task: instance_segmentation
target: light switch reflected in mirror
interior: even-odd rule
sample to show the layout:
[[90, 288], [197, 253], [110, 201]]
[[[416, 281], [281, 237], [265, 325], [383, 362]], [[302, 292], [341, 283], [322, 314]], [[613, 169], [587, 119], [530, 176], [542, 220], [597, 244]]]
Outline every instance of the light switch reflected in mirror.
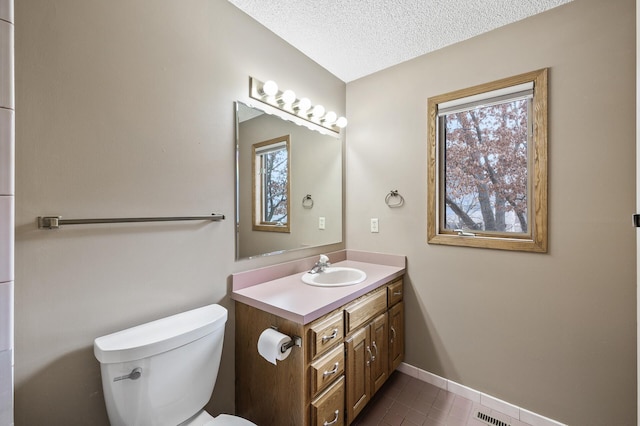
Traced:
[[[236, 217], [237, 223], [236, 246], [236, 260], [287, 252], [294, 250], [341, 243], [343, 233], [342, 210], [343, 166], [342, 139], [315, 131], [241, 102], [236, 102]], [[288, 204], [289, 208], [288, 218], [289, 232], [270, 232], [255, 228], [256, 212], [264, 201], [256, 194], [264, 194], [254, 187], [259, 180], [251, 172], [255, 168], [252, 148], [257, 144], [284, 136], [289, 136], [290, 175]], [[309, 204], [308, 195], [314, 202]]]

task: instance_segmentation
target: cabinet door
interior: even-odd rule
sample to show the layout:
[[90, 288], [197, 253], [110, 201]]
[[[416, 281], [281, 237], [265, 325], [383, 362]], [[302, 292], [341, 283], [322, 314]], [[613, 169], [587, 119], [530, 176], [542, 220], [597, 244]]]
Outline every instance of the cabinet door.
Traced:
[[404, 303], [400, 302], [392, 307], [389, 311], [389, 372], [394, 371], [402, 361], [404, 357]]
[[388, 341], [388, 318], [386, 312], [374, 319], [371, 324], [371, 349], [372, 353], [371, 362], [371, 382], [372, 388], [371, 395], [375, 394], [384, 383], [388, 376], [389, 360]]
[[359, 412], [363, 409], [370, 399], [370, 392], [371, 388], [370, 381], [370, 362], [372, 354], [370, 346], [370, 326], [365, 326], [358, 330], [349, 338], [345, 341], [346, 351], [346, 377], [347, 393], [346, 397], [347, 415], [347, 424], [351, 424]]

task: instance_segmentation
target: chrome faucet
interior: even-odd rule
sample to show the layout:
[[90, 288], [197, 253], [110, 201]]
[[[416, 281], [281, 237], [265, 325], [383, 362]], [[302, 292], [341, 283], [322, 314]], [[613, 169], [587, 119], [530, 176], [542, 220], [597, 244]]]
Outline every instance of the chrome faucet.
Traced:
[[325, 268], [329, 267], [330, 265], [329, 258], [325, 255], [321, 255], [318, 261], [314, 266], [309, 272], [309, 273], [314, 274], [322, 272], [324, 272]]

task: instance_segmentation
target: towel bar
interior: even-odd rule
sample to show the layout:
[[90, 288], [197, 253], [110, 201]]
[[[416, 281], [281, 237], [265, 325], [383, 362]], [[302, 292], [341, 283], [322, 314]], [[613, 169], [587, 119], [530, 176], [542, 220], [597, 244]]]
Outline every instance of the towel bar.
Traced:
[[38, 217], [38, 229], [57, 229], [62, 225], [93, 224], [116, 223], [147, 222], [174, 221], [200, 220], [217, 221], [225, 219], [225, 215], [213, 213], [212, 215], [208, 216], [157, 217], [125, 218], [109, 218], [87, 219], [62, 219], [61, 216], [42, 216]]

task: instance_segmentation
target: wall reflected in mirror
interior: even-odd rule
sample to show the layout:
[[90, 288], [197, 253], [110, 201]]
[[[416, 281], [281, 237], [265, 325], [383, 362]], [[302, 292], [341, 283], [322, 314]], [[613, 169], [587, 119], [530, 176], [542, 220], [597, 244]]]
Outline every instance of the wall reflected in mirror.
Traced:
[[[343, 167], [341, 139], [305, 127], [240, 102], [236, 102], [236, 210], [237, 229], [236, 240], [236, 260], [287, 252], [294, 250], [341, 243], [343, 234], [342, 211], [342, 177]], [[289, 185], [287, 221], [289, 232], [270, 232], [255, 226], [257, 209], [264, 205], [265, 200], [258, 197], [265, 192], [256, 187], [261, 180], [257, 175], [262, 171], [255, 167], [255, 146], [267, 141], [282, 138], [284, 134], [289, 139]]]

